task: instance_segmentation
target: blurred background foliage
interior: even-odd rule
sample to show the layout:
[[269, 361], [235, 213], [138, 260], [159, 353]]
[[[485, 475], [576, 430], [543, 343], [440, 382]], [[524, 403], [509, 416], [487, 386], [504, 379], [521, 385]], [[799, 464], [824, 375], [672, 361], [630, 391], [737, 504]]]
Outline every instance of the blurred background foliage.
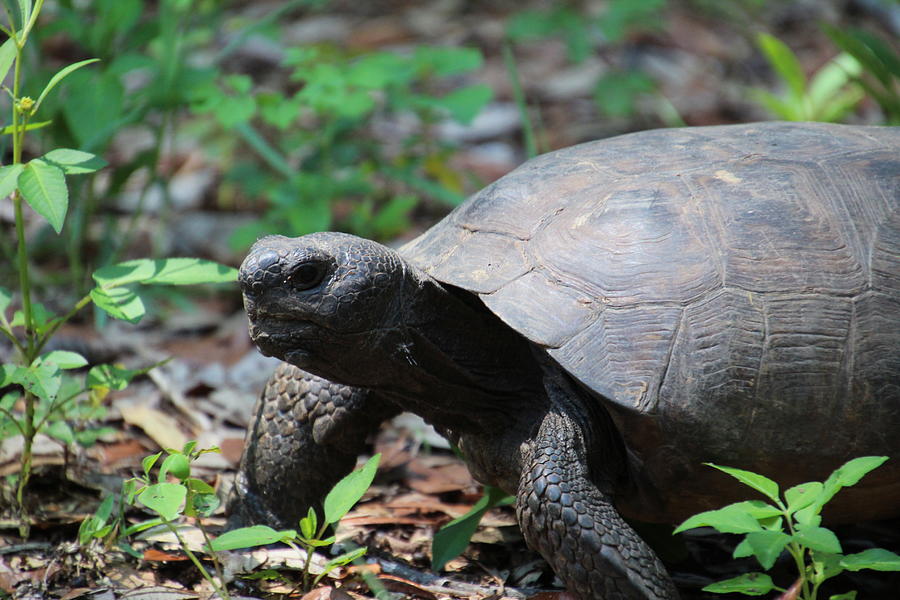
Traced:
[[[234, 264], [253, 239], [271, 232], [292, 235], [334, 228], [389, 242], [407, 239], [429, 226], [467, 196], [537, 152], [640, 129], [781, 119], [900, 125], [900, 4], [895, 0], [597, 0], [558, 2], [493, 0], [369, 1], [47, 0], [25, 85], [36, 93], [60, 64], [96, 56], [103, 61], [74, 74], [48, 102], [40, 120], [50, 121], [29, 152], [37, 156], [45, 146], [79, 148], [105, 156], [111, 166], [72, 189], [72, 208], [62, 237], [35, 220], [29, 231], [33, 255], [44, 267], [38, 283], [64, 283], [63, 292], [82, 293], [91, 270], [132, 255], [203, 255]], [[12, 279], [12, 212], [5, 201], [0, 208], [0, 280]]]

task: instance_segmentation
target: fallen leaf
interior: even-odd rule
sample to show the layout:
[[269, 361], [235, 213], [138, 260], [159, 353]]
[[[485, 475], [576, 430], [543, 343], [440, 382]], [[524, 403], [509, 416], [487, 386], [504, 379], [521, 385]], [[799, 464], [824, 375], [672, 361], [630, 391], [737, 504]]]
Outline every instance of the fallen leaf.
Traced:
[[182, 448], [188, 440], [186, 435], [181, 431], [178, 421], [170, 415], [159, 410], [149, 407], [139, 401], [121, 401], [116, 403], [123, 418], [126, 422], [142, 429], [160, 448]]
[[404, 593], [404, 597], [412, 596], [413, 597], [424, 598], [428, 600], [437, 600], [437, 596], [432, 592], [419, 586], [413, 582], [396, 576], [383, 574], [378, 577], [379, 581], [383, 584], [385, 588], [392, 592]]
[[188, 560], [187, 556], [169, 553], [159, 550], [151, 548], [146, 550], [143, 555], [143, 559], [152, 562], [183, 561]]

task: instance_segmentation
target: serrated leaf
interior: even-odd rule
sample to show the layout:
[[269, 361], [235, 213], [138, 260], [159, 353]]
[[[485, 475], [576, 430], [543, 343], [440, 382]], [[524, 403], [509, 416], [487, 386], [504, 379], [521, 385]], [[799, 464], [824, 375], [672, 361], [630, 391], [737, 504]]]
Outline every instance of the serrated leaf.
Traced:
[[100, 60], [95, 58], [85, 60], [66, 66], [55, 74], [50, 80], [41, 93], [33, 108], [33, 113], [36, 113], [45, 98], [53, 88], [61, 82], [66, 76], [80, 68]]
[[179, 484], [163, 482], [147, 486], [137, 496], [138, 501], [149, 509], [155, 512], [168, 521], [173, 521], [179, 516], [181, 507], [185, 500], [187, 493], [186, 488]]
[[215, 539], [211, 541], [210, 546], [212, 551], [219, 551], [239, 549], [271, 544], [282, 540], [291, 531], [277, 531], [265, 525], [255, 525], [255, 526], [239, 528], [224, 533], [220, 535]]
[[76, 369], [87, 365], [88, 361], [81, 355], [75, 352], [69, 351], [57, 350], [44, 354], [41, 358], [42, 362], [55, 364], [61, 369]]
[[786, 546], [791, 540], [791, 536], [779, 531], [767, 531], [749, 532], [746, 537], [746, 542], [752, 550], [752, 554], [755, 556], [762, 567], [767, 570], [771, 569], [778, 557]]
[[778, 504], [779, 502], [779, 487], [777, 483], [762, 475], [753, 472], [735, 468], [716, 465], [712, 463], [703, 463], [724, 472], [735, 478], [739, 481], [765, 495]]
[[841, 566], [848, 570], [855, 571], [866, 569], [881, 571], [900, 571], [900, 555], [881, 548], [873, 548], [861, 552], [844, 556], [840, 562]]
[[867, 456], [857, 458], [849, 461], [837, 469], [835, 472], [837, 479], [841, 486], [846, 487], [852, 486], [859, 482], [865, 475], [879, 466], [889, 459], [887, 456]]
[[24, 165], [20, 163], [17, 164], [7, 165], [0, 167], [0, 199], [8, 197], [16, 188], [18, 183], [18, 179], [24, 169]]
[[96, 287], [91, 290], [90, 295], [96, 306], [104, 311], [112, 317], [132, 323], [138, 323], [147, 311], [140, 297], [133, 290], [123, 287], [115, 287], [106, 289], [101, 287]]
[[105, 288], [133, 283], [152, 284], [181, 285], [237, 281], [237, 269], [211, 261], [195, 258], [152, 259], [138, 259], [104, 267], [94, 272], [93, 277], [96, 282]]
[[748, 533], [762, 530], [761, 526], [757, 520], [747, 512], [745, 508], [733, 504], [720, 509], [699, 513], [687, 519], [674, 530], [672, 534], [698, 527], [710, 526], [723, 533]]
[[42, 160], [59, 168], [66, 174], [81, 174], [94, 172], [108, 165], [108, 163], [98, 156], [90, 153], [72, 149], [59, 148], [49, 152], [42, 157]]
[[381, 455], [377, 454], [368, 460], [362, 468], [349, 474], [337, 483], [327, 495], [323, 505], [325, 523], [335, 524], [356, 504], [370, 486], [374, 478]]
[[833, 532], [827, 529], [817, 526], [799, 524], [796, 532], [793, 537], [794, 541], [817, 552], [821, 552], [833, 554], [840, 554], [842, 551], [839, 541]]
[[809, 506], [815, 502], [823, 489], [823, 484], [820, 482], [809, 482], [792, 487], [784, 492], [789, 512], [793, 513]]
[[46, 219], [57, 233], [60, 233], [64, 222], [68, 207], [68, 191], [62, 170], [39, 159], [35, 159], [26, 164], [18, 179], [18, 186], [22, 196], [35, 211]]

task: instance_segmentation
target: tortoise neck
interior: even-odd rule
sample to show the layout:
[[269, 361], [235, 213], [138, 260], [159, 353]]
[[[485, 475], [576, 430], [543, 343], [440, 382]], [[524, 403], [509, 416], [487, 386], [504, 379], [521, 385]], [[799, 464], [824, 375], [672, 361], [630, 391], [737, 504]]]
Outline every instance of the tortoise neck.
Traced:
[[397, 323], [385, 331], [385, 338], [381, 346], [389, 351], [396, 375], [378, 387], [404, 408], [417, 413], [438, 427], [461, 433], [489, 429], [502, 424], [509, 426], [510, 415], [520, 412], [527, 406], [540, 405], [538, 399], [544, 395], [541, 373], [532, 345], [493, 314], [474, 294], [438, 282], [407, 262], [402, 294], [398, 295]]

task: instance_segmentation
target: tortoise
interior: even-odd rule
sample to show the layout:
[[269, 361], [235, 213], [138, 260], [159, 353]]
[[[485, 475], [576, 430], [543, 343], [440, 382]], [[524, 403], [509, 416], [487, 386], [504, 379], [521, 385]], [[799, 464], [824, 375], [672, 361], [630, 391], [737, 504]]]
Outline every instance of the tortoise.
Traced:
[[[708, 461], [770, 474], [788, 486], [824, 477], [846, 460], [862, 455], [900, 455], [900, 129], [895, 128], [769, 122], [752, 124], [644, 131], [579, 145], [534, 158], [467, 200], [434, 227], [397, 250], [343, 233], [316, 233], [297, 238], [270, 236], [257, 241], [242, 264], [240, 278], [252, 338], [262, 353], [283, 359], [259, 400], [229, 510], [241, 521], [292, 525], [353, 467], [369, 433], [401, 410], [418, 413], [460, 448], [475, 479], [515, 494], [517, 516], [527, 544], [542, 553], [573, 596], [582, 599], [671, 599], [678, 595], [662, 563], [623, 518], [668, 523], [745, 496], [729, 479], [701, 464]], [[890, 461], [858, 486], [838, 495], [825, 513], [832, 521], [883, 518], [900, 513], [900, 461]]]

